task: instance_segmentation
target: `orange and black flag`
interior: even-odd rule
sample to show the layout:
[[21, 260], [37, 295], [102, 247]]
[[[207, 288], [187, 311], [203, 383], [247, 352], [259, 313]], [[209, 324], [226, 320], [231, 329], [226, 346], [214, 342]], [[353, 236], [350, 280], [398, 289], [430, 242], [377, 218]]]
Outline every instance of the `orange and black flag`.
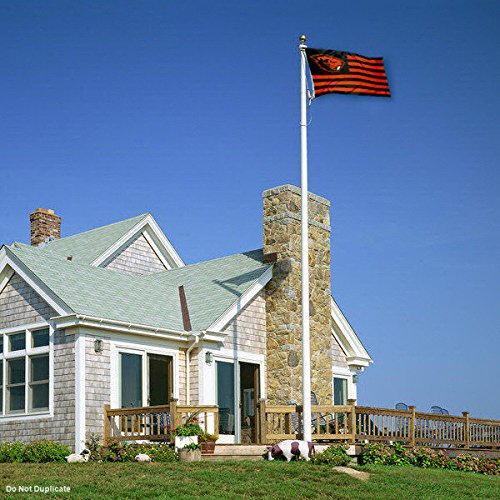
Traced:
[[382, 57], [370, 58], [352, 53], [330, 50], [306, 48], [306, 54], [314, 86], [314, 93], [316, 97], [329, 93], [369, 95], [390, 97], [390, 91]]

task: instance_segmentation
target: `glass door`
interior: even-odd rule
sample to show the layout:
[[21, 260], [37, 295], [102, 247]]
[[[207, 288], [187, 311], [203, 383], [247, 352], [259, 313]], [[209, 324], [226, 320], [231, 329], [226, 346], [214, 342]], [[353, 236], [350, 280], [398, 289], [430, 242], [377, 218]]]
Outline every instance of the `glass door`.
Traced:
[[123, 408], [134, 407], [138, 407], [142, 406], [142, 355], [123, 352], [121, 352], [119, 360], [120, 378], [120, 406]]
[[221, 442], [234, 442], [235, 434], [235, 364], [220, 361], [216, 361], [216, 400], [219, 407], [219, 427], [218, 431]]
[[172, 392], [172, 358], [169, 356], [154, 354], [148, 354], [148, 380], [149, 384], [148, 395], [148, 406], [156, 406], [169, 404]]
[[239, 376], [240, 384], [240, 442], [246, 444], [257, 443], [257, 416], [258, 414], [257, 407], [260, 395], [259, 378], [259, 365], [241, 362], [239, 366], [240, 371]]

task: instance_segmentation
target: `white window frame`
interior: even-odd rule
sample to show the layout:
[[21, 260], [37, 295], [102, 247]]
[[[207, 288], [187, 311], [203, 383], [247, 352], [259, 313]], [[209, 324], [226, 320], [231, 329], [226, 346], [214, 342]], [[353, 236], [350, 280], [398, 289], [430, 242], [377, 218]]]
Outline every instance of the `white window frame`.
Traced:
[[172, 391], [174, 398], [179, 399], [179, 348], [171, 347], [163, 347], [139, 343], [123, 341], [111, 342], [111, 393], [110, 397], [111, 407], [116, 408], [121, 408], [121, 376], [120, 353], [126, 353], [140, 355], [142, 358], [142, 406], [148, 406], [149, 381], [148, 372], [148, 354], [156, 354], [164, 356], [170, 356], [172, 359], [172, 385], [173, 383]]
[[332, 399], [334, 392], [334, 378], [341, 378], [347, 380], [347, 389], [346, 400], [352, 399], [357, 400], [357, 389], [353, 379], [354, 372], [351, 369], [342, 367], [334, 366], [332, 372], [333, 370], [332, 379]]
[[[0, 422], [34, 419], [47, 416], [53, 416], [54, 402], [54, 357], [53, 353], [54, 349], [54, 329], [50, 324], [43, 322], [0, 329], [0, 342], [3, 342], [3, 351], [0, 355], [3, 373], [2, 408], [0, 412]], [[30, 358], [38, 355], [49, 354], [49, 405], [48, 409], [34, 410], [30, 412]], [[17, 359], [25, 357], [25, 402], [24, 411], [12, 412], [7, 412], [7, 361]], [[32, 341], [32, 331], [49, 328], [49, 345], [36, 348], [31, 347]], [[25, 333], [25, 349], [12, 352], [9, 352], [8, 345], [8, 336], [17, 333]]]

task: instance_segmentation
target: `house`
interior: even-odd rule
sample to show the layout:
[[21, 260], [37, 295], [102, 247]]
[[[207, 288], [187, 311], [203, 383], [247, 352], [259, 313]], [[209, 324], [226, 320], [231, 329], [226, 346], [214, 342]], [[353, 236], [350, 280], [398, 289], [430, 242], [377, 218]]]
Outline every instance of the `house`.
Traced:
[[[17, 242], [0, 249], [0, 441], [47, 439], [61, 441], [79, 450], [90, 432], [103, 433], [103, 406], [108, 403], [113, 408], [163, 405], [175, 398], [182, 404], [218, 404], [220, 442], [251, 442], [256, 402], [263, 397], [273, 404], [287, 404], [301, 400], [300, 188], [286, 184], [263, 192], [263, 248], [186, 266], [150, 213], [60, 239], [61, 218], [51, 210], [38, 209], [31, 214], [31, 246]], [[330, 221], [328, 200], [309, 193], [310, 218], [311, 350], [311, 386], [321, 404], [341, 404], [356, 397], [356, 374], [373, 362], [330, 293]]]

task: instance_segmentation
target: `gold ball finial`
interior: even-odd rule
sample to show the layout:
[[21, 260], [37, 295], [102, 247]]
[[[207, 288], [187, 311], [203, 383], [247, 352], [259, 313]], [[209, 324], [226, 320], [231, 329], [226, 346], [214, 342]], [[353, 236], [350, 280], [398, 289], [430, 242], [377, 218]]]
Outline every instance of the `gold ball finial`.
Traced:
[[299, 39], [300, 43], [302, 43], [302, 44], [306, 42], [306, 34], [305, 36], [304, 34], [300, 36]]

